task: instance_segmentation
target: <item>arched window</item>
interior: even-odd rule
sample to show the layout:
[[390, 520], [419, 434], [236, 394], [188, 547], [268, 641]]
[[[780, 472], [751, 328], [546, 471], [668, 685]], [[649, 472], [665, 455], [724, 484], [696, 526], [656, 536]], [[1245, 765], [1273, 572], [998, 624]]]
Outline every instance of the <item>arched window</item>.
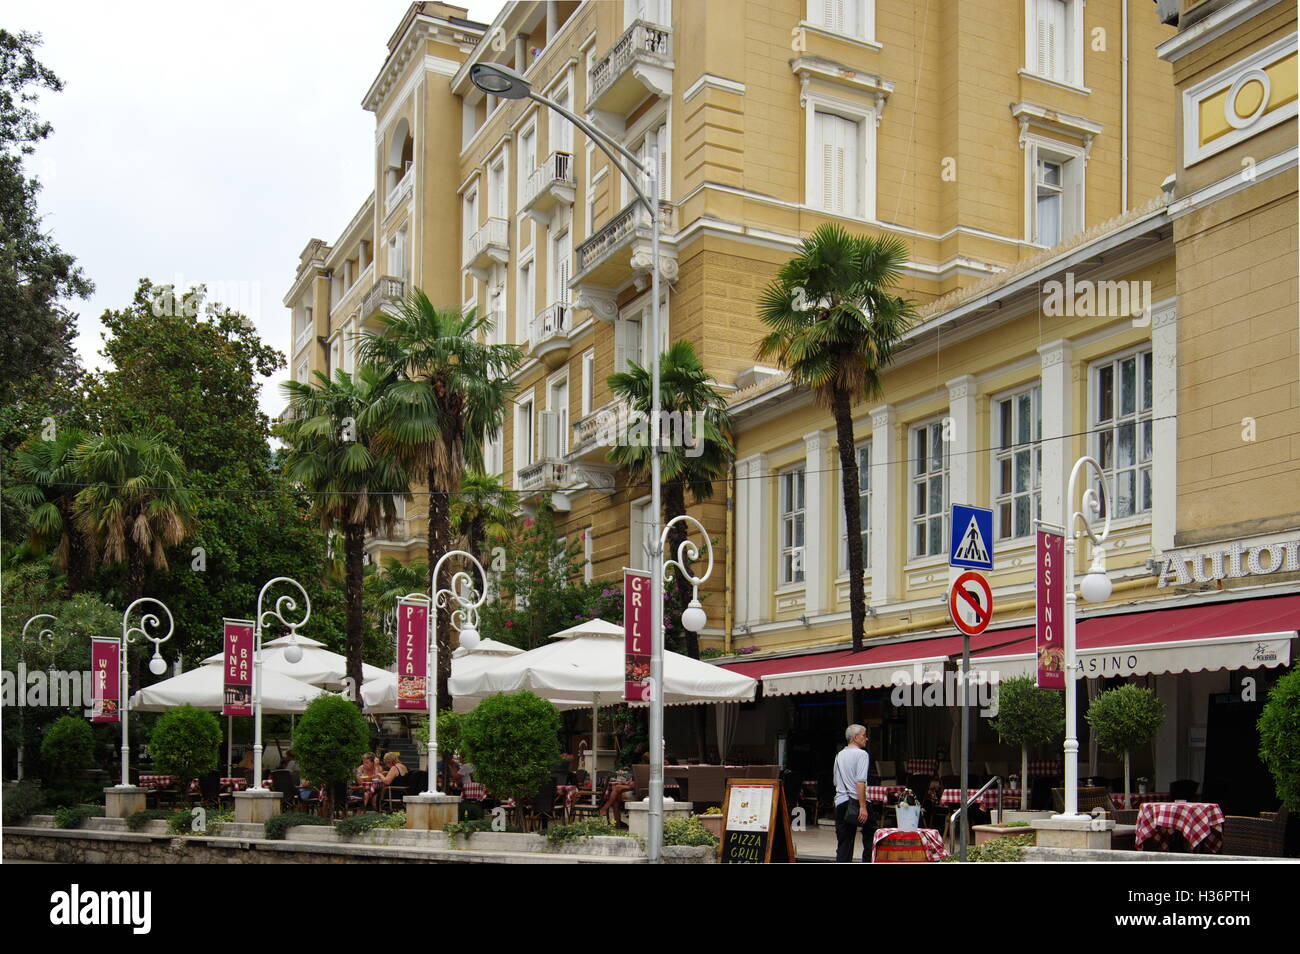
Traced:
[[386, 183], [387, 189], [391, 192], [408, 174], [413, 164], [414, 144], [407, 119], [401, 119], [392, 134], [388, 144]]

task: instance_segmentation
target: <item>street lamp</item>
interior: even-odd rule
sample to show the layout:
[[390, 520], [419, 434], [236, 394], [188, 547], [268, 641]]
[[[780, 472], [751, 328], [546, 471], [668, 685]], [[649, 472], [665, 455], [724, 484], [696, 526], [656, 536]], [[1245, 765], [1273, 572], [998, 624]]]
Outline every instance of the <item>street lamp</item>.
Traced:
[[[24, 665], [19, 675], [19, 695], [25, 695], [24, 683], [26, 679], [25, 662], [25, 649], [28, 629], [34, 621], [41, 619], [58, 620], [51, 614], [36, 614], [27, 620], [22, 629], [20, 640], [20, 660]], [[24, 706], [19, 705], [19, 743], [17, 755], [17, 778], [20, 782], [24, 777], [25, 747], [25, 735], [23, 721], [23, 712]], [[38, 644], [47, 647], [52, 643], [54, 635], [53, 631], [47, 628], [41, 628], [36, 635]]]
[[[169, 609], [162, 602], [152, 598], [139, 598], [131, 603], [123, 613], [121, 642], [119, 656], [119, 693], [118, 710], [122, 727], [121, 750], [121, 776], [118, 788], [131, 788], [129, 781], [128, 690], [128, 648], [133, 637], [141, 636], [154, 644], [154, 654], [149, 663], [149, 670], [155, 675], [160, 675], [166, 671], [166, 665], [160, 653], [159, 646], [173, 635], [174, 621]], [[154, 612], [142, 612], [138, 625], [131, 625], [130, 620], [133, 613], [140, 604], [154, 604], [166, 615], [167, 631], [163, 636], [150, 635], [148, 629], [161, 629], [161, 618]]]
[[[1112, 585], [1105, 571], [1104, 544], [1110, 530], [1110, 508], [1107, 504], [1105, 474], [1098, 462], [1090, 455], [1076, 460], [1069, 479], [1066, 501], [1067, 512], [1073, 508], [1078, 477], [1089, 467], [1095, 472], [1098, 479], [1096, 487], [1087, 487], [1082, 494], [1082, 510], [1072, 512], [1067, 522], [1064, 548], [1065, 610], [1065, 699], [1066, 737], [1064, 743], [1065, 773], [1065, 810], [1059, 818], [1077, 817], [1078, 745], [1075, 682], [1077, 677], [1075, 563], [1079, 525], [1091, 541], [1093, 557], [1089, 572], [1079, 585], [1079, 590], [1086, 602], [1103, 602], [1111, 595]], [[1093, 530], [1093, 521], [1104, 513], [1104, 522], [1099, 534]]]
[[[402, 599], [428, 601], [430, 605], [428, 629], [426, 636], [426, 703], [429, 715], [429, 779], [424, 796], [435, 796], [443, 794], [438, 790], [437, 751], [438, 652], [437, 633], [439, 609], [451, 608], [450, 623], [460, 635], [460, 645], [469, 651], [479, 646], [478, 613], [487, 596], [487, 578], [483, 567], [473, 555], [463, 550], [445, 552], [433, 569], [430, 595], [410, 594]], [[484, 586], [477, 588], [471, 574], [465, 570], [458, 570], [452, 575], [449, 587], [438, 589], [437, 584], [444, 563], [454, 557], [463, 558], [477, 570]]]
[[[262, 647], [264, 623], [277, 620], [289, 629], [290, 641], [285, 647], [284, 654], [286, 661], [292, 664], [302, 660], [302, 650], [296, 641], [297, 629], [307, 623], [311, 612], [310, 599], [304, 588], [295, 580], [285, 577], [276, 577], [264, 584], [259, 593], [254, 626], [255, 656], [253, 687], [255, 728], [253, 777], [249, 785], [249, 791], [267, 791], [263, 786], [262, 759], [262, 682], [263, 668]], [[274, 608], [263, 609], [263, 601], [269, 589], [279, 583], [289, 584], [300, 592], [305, 605], [305, 614], [299, 622], [291, 622], [285, 618], [284, 611], [295, 612], [298, 604], [294, 596], [285, 594], [276, 598]]]
[[[660, 237], [658, 149], [654, 136], [647, 136], [649, 157], [645, 164], [621, 144], [569, 110], [534, 91], [528, 80], [516, 71], [497, 64], [478, 63], [471, 67], [470, 81], [485, 93], [513, 100], [529, 98], [557, 112], [580, 129], [603, 152], [628, 183], [648, 214], [651, 226], [652, 298], [650, 337], [651, 389], [650, 439], [651, 447], [651, 517], [655, 550], [651, 555], [652, 565], [660, 563], [664, 545], [659, 529], [661, 514], [661, 431], [662, 403], [660, 389]], [[647, 851], [651, 863], [660, 861], [662, 844], [663, 754], [663, 573], [651, 573], [651, 674], [652, 692], [649, 721], [651, 751]], [[649, 194], [644, 190], [633, 169], [648, 180]], [[691, 613], [692, 621], [698, 621], [698, 615]], [[619, 160], [622, 155], [631, 168]]]

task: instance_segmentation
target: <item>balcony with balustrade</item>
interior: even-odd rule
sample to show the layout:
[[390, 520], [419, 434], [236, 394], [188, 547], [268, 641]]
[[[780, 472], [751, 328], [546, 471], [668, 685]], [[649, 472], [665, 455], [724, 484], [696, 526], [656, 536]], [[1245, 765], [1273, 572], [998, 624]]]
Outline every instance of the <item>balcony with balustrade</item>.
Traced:
[[524, 185], [521, 196], [520, 209], [539, 225], [548, 227], [556, 209], [561, 206], [572, 206], [576, 193], [576, 184], [573, 159], [570, 153], [557, 151], [551, 154], [528, 178]]
[[615, 445], [618, 435], [627, 422], [628, 407], [623, 401], [612, 400], [572, 423], [568, 460], [575, 463], [605, 463], [611, 446]]
[[668, 27], [636, 19], [604, 55], [596, 61], [589, 73], [587, 111], [612, 115], [621, 126], [622, 117], [649, 94], [663, 97], [671, 94], [673, 66], [672, 31]]
[[551, 304], [534, 318], [530, 326], [530, 348], [532, 355], [542, 362], [548, 370], [555, 370], [569, 358], [574, 324], [572, 308], [567, 302]]
[[464, 253], [464, 264], [480, 281], [486, 281], [494, 264], [506, 264], [509, 260], [508, 220], [504, 218], [490, 218], [466, 239]]
[[[607, 306], [612, 297], [612, 291], [639, 277], [649, 277], [652, 266], [652, 242], [650, 216], [639, 201], [634, 200], [616, 214], [575, 250], [576, 273], [569, 286], [579, 292], [574, 298], [574, 307], [589, 310], [598, 318], [613, 321], [617, 310]], [[660, 262], [661, 278], [669, 282], [677, 278], [675, 232], [675, 209], [669, 202], [660, 202]]]
[[568, 470], [568, 465], [564, 460], [547, 458], [521, 468], [518, 472], [518, 491], [526, 502], [531, 495], [562, 490], [566, 486]]
[[393, 313], [399, 308], [405, 296], [405, 282], [401, 279], [390, 276], [382, 276], [371, 287], [363, 299], [360, 309], [360, 318], [363, 323], [368, 321], [381, 312]]

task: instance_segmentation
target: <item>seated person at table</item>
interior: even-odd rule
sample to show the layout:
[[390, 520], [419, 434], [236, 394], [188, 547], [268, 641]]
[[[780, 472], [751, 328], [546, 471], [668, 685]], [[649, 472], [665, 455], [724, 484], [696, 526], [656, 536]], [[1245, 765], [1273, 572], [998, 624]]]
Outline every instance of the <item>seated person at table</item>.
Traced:
[[409, 773], [409, 768], [400, 761], [400, 754], [395, 751], [390, 751], [383, 757], [383, 766], [380, 771], [379, 780], [385, 787], [395, 784], [397, 780]]
[[459, 794], [461, 786], [460, 767], [460, 761], [454, 753], [447, 755], [444, 761], [446, 783], [449, 793], [454, 794]]
[[611, 778], [608, 783], [606, 800], [598, 812], [607, 818], [612, 810], [614, 824], [622, 824], [622, 809], [625, 796], [635, 791], [636, 785], [630, 768], [619, 769]]
[[252, 747], [249, 747], [244, 750], [243, 756], [237, 767], [241, 769], [251, 769], [254, 767], [253, 762], [254, 755]]
[[[356, 768], [354, 773], [358, 782], [367, 782], [375, 780], [381, 773], [374, 752], [366, 752], [363, 756], [361, 764]], [[376, 794], [377, 786], [372, 786], [363, 791], [363, 807], [368, 808]]]
[[296, 786], [300, 780], [300, 770], [293, 751], [287, 751], [280, 767], [280, 769], [291, 773], [293, 782]]

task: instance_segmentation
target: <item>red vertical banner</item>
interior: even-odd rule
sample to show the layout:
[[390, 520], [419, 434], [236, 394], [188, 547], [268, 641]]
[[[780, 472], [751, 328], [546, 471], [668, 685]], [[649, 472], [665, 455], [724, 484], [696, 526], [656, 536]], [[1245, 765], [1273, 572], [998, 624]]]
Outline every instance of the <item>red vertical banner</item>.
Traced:
[[625, 701], [634, 702], [649, 701], [651, 649], [651, 578], [649, 573], [625, 568], [624, 576], [625, 683]]
[[428, 602], [399, 600], [397, 607], [397, 689], [398, 709], [427, 711], [427, 669], [429, 606]]
[[1064, 596], [1067, 583], [1064, 572], [1064, 537], [1061, 533], [1038, 530], [1036, 544], [1036, 627], [1037, 687], [1065, 691], [1065, 619]]
[[225, 716], [250, 716], [254, 715], [253, 702], [253, 681], [254, 627], [252, 621], [224, 619], [224, 690], [221, 714]]
[[120, 721], [118, 712], [120, 677], [120, 641], [113, 637], [93, 637], [91, 658], [92, 676], [91, 721], [98, 723], [114, 723]]

